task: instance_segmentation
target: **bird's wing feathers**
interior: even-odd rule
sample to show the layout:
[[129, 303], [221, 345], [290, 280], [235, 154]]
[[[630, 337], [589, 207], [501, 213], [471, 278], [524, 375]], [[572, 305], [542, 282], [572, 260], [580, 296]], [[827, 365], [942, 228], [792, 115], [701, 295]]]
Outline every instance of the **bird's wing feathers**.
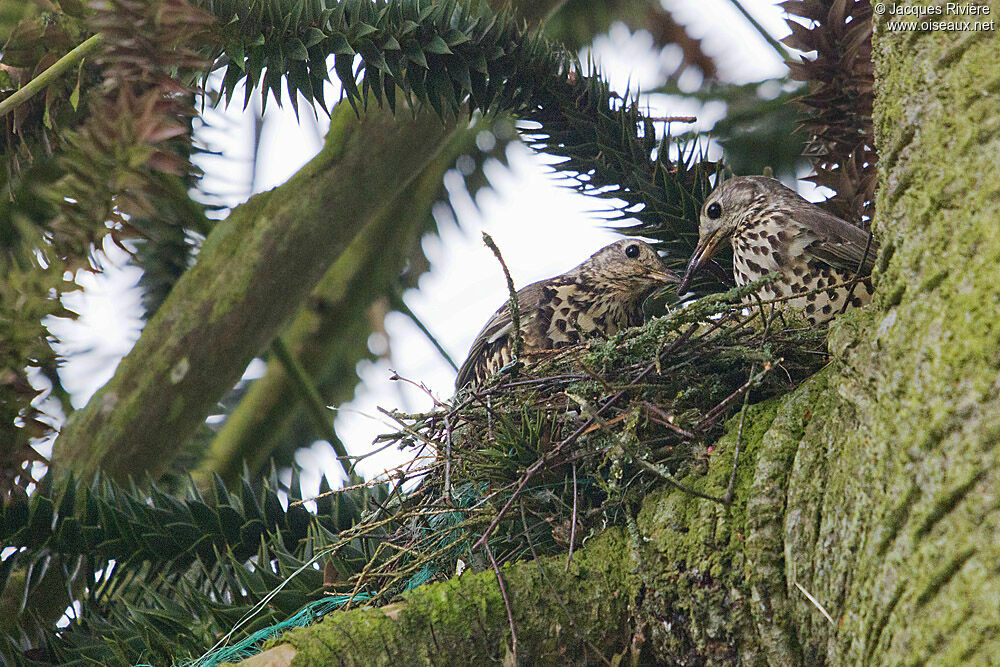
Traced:
[[796, 212], [796, 219], [808, 232], [808, 237], [813, 237], [803, 250], [807, 254], [836, 268], [865, 276], [871, 272], [877, 255], [878, 245], [867, 232], [817, 207], [810, 207], [808, 211]]
[[[507, 344], [509, 337], [513, 330], [513, 325], [510, 315], [509, 303], [505, 302], [492, 316], [474, 340], [466, 360], [459, 370], [455, 386], [461, 388], [475, 378], [477, 369], [491, 350], [501, 345]], [[545, 280], [528, 285], [517, 292], [517, 297], [522, 329], [526, 329], [529, 325], [534, 326], [538, 313], [538, 308], [544, 296], [544, 287], [551, 281]], [[545, 329], [549, 324], [545, 323]]]

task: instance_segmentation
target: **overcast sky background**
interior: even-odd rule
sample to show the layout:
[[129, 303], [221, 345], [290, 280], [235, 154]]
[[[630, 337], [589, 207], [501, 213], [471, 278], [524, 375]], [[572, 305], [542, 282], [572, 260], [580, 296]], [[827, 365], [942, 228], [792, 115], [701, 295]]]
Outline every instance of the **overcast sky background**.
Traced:
[[[461, 191], [452, 200], [459, 216], [439, 218], [440, 237], [426, 237], [422, 243], [433, 268], [404, 299], [459, 364], [464, 359], [471, 342], [488, 318], [508, 295], [501, 269], [481, 240], [481, 231], [487, 230], [499, 245], [517, 287], [564, 272], [619, 236], [601, 227], [604, 202], [571, 192], [556, 181], [546, 169], [548, 158], [516, 145], [509, 152], [510, 168], [491, 162], [486, 167], [491, 187], [481, 191], [475, 204]], [[76, 322], [52, 321], [50, 328], [63, 342], [61, 349], [69, 357], [62, 375], [78, 409], [111, 377], [117, 364], [137, 339], [141, 328], [137, 269], [126, 267], [127, 256], [118, 248], [106, 247], [103, 273], [78, 275], [85, 291], [66, 297], [67, 304], [82, 315]], [[211, 128], [200, 137], [223, 157], [204, 161], [208, 190], [225, 194], [233, 206], [246, 199], [252, 179], [257, 192], [279, 186], [319, 151], [327, 124], [324, 117], [297, 122], [290, 106], [268, 105], [257, 174], [251, 176], [252, 117], [241, 109], [238, 93], [231, 108], [210, 115]], [[336, 431], [352, 454], [365, 453], [376, 435], [392, 430], [376, 406], [422, 412], [432, 406], [429, 396], [409, 385], [390, 381], [391, 368], [403, 376], [426, 384], [437, 397], [447, 399], [453, 392], [454, 372], [406, 316], [391, 314], [386, 323], [389, 340], [370, 340], [376, 352], [389, 343], [390, 361], [362, 362], [358, 368], [363, 381], [353, 401], [337, 408]], [[664, 4], [717, 61], [722, 79], [743, 84], [785, 74], [786, 69], [773, 51], [727, 0], [667, 0]], [[648, 33], [632, 34], [620, 24], [595, 44], [592, 54], [616, 89], [653, 87], [661, 67], [672, 70], [680, 58], [679, 49], [655, 53]], [[326, 473], [335, 487], [342, 476], [329, 443], [319, 442], [297, 454], [307, 491], [318, 487], [320, 475]], [[661, 95], [648, 99], [652, 113], [659, 115], [698, 115], [696, 128], [707, 130], [725, 113], [720, 104], [703, 107]], [[744, 0], [744, 5], [776, 38], [788, 34], [780, 7], [764, 0]], [[358, 470], [368, 479], [401, 462], [406, 455], [390, 450], [364, 460]], [[453, 195], [458, 174], [448, 175]], [[257, 376], [263, 369], [252, 367], [249, 372]], [[697, 87], [697, 80], [680, 82]]]

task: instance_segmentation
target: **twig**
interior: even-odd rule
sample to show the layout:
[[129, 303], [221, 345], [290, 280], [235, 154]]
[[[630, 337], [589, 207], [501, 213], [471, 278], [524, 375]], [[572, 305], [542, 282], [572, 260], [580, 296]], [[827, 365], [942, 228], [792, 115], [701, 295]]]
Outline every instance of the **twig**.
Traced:
[[681, 491], [695, 496], [704, 499], [719, 503], [724, 505], [728, 504], [722, 497], [718, 497], [707, 494], [686, 486], [677, 481], [670, 473], [660, 466], [649, 462], [643, 459], [636, 459], [640, 465], [664, 479], [668, 484]]
[[98, 48], [102, 42], [102, 35], [98, 33], [90, 37], [58, 60], [37, 76], [0, 103], [0, 117], [4, 116], [15, 108], [46, 88], [65, 72]]
[[[870, 250], [873, 239], [873, 235], [869, 231], [864, 252], [858, 266], [855, 270], [855, 278], [858, 279], [862, 278], [861, 273], [869, 255]], [[854, 291], [857, 286], [857, 282], [855, 282], [846, 296], [843, 304], [840, 310], [841, 314], [845, 312], [852, 300], [854, 295]]]
[[445, 429], [446, 437], [445, 460], [444, 495], [446, 499], [451, 499], [451, 469], [452, 447], [452, 430], [450, 422], [450, 414], [446, 413], [445, 418]]
[[693, 433], [675, 425], [670, 421], [672, 417], [668, 415], [661, 409], [648, 401], [643, 401], [643, 406], [659, 418], [652, 420], [659, 424], [690, 440], [694, 440], [696, 437]]
[[426, 385], [407, 378], [400, 375], [394, 370], [390, 368], [391, 375], [389, 379], [391, 381], [401, 381], [410, 384], [419, 389], [428, 395], [437, 407], [446, 407], [444, 403], [437, 399]]
[[515, 666], [518, 664], [517, 655], [518, 644], [512, 610], [503, 579], [502, 575], [488, 543], [483, 542], [483, 547], [489, 559], [497, 579], [501, 594], [506, 608], [512, 637], [512, 661]]
[[452, 368], [457, 372], [460, 368], [455, 362], [447, 351], [417, 315], [405, 302], [402, 295], [397, 288], [391, 293], [391, 305], [398, 311], [410, 319], [413, 324], [421, 331], [425, 337]]
[[329, 496], [342, 494], [346, 492], [363, 488], [368, 488], [376, 486], [383, 483], [375, 479], [361, 483], [342, 487], [325, 492], [311, 497], [289, 502], [289, 507], [303, 504], [311, 501], [315, 501]]
[[[735, 443], [733, 463], [729, 479], [726, 490], [723, 496], [726, 504], [731, 504], [733, 497], [738, 465], [743, 427], [748, 404], [749, 392], [745, 392], [739, 420]], [[752, 365], [750, 373], [751, 377], [753, 376], [754, 368]]]
[[521, 330], [520, 313], [516, 290], [508, 268], [499, 249], [490, 235], [485, 230], [482, 234], [484, 243], [489, 247], [499, 262], [505, 276], [509, 293], [509, 300], [508, 304], [513, 330], [513, 344], [512, 355], [514, 359], [514, 364], [512, 368], [512, 374], [516, 376], [523, 347], [523, 334]]
[[794, 584], [803, 594], [821, 613], [829, 622], [831, 625], [836, 626], [835, 622], [831, 616], [814, 596], [810, 594], [807, 590], [796, 581]]
[[307, 410], [323, 438], [327, 440], [333, 449], [350, 483], [355, 485], [363, 480], [354, 472], [354, 464], [344, 445], [337, 436], [329, 416], [329, 411], [312, 379], [291, 352], [280, 336], [274, 339], [271, 345], [272, 351], [285, 369], [304, 402]]
[[743, 392], [747, 392], [755, 382], [759, 380], [772, 369], [772, 364], [768, 362], [761, 373], [755, 376], [751, 375], [747, 382], [742, 385], [720, 403], [710, 410], [700, 422], [694, 428], [695, 431], [703, 431], [708, 428], [729, 405], [738, 398]]
[[565, 569], [568, 573], [572, 558], [574, 549], [577, 517], [577, 504], [578, 500], [577, 479], [577, 467], [575, 461], [572, 465], [573, 497], [573, 503], [571, 517], [571, 529], [569, 549]]
[[693, 123], [697, 122], [697, 117], [693, 116], [664, 116], [660, 117], [648, 116], [643, 119], [650, 121], [659, 122], [668, 122]]
[[439, 444], [406, 424], [400, 417], [398, 417], [393, 413], [379, 406], [377, 408], [379, 411], [398, 423], [404, 432], [416, 438], [425, 444], [436, 450]]

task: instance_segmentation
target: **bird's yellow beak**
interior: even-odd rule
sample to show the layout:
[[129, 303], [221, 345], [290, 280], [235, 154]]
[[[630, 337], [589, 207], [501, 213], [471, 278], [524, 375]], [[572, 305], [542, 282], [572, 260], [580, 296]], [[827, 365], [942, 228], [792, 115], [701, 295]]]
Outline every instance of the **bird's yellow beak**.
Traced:
[[671, 271], [653, 271], [646, 275], [656, 281], [665, 284], [678, 284], [680, 281], [680, 277], [675, 273]]
[[712, 234], [705, 238], [700, 240], [687, 266], [683, 279], [681, 280], [677, 290], [678, 294], [682, 294], [686, 292], [692, 278], [714, 255], [724, 237], [720, 230], [716, 230]]

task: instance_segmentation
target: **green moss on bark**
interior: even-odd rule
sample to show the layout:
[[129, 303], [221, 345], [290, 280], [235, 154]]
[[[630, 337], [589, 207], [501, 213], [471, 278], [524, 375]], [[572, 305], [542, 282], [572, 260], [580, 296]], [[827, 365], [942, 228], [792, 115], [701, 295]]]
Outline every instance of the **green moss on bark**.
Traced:
[[395, 119], [386, 111], [373, 111], [359, 118], [347, 107], [337, 107], [324, 150], [287, 183], [240, 206], [209, 235], [196, 263], [180, 280], [109, 383], [71, 418], [55, 444], [54, 463], [58, 469], [88, 476], [99, 470], [117, 479], [149, 472], [155, 476], [169, 464], [226, 390], [237, 381], [251, 359], [265, 347], [299, 307], [334, 259], [345, 249], [362, 224], [394, 199], [437, 151], [449, 131], [438, 118], [422, 114], [410, 120]]
[[[329, 665], [453, 664], [457, 658], [467, 665], [506, 660], [512, 657], [508, 615], [494, 572], [483, 572], [417, 588], [405, 594], [403, 602], [386, 608], [370, 608], [328, 615], [320, 624], [288, 633], [283, 640], [297, 649], [293, 665]], [[598, 651], [608, 659], [627, 650], [631, 634], [627, 614], [636, 589], [636, 578], [620, 555], [628, 550], [624, 533], [616, 529], [605, 532], [575, 555], [567, 571], [564, 558], [504, 566], [502, 574], [511, 605], [518, 642], [518, 659], [525, 664], [593, 663], [599, 661]]]

